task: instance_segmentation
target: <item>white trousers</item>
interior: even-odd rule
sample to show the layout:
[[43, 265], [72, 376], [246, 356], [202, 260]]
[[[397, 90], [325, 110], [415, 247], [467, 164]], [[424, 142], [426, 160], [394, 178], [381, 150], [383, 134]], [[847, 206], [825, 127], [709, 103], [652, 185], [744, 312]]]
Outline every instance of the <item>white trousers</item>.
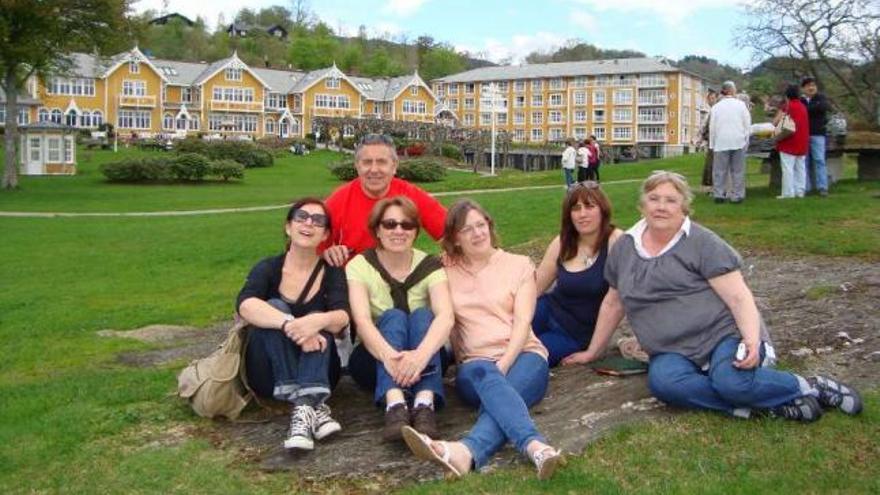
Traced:
[[780, 157], [782, 176], [781, 196], [786, 197], [803, 197], [805, 193], [805, 167], [806, 155], [798, 156], [780, 152]]

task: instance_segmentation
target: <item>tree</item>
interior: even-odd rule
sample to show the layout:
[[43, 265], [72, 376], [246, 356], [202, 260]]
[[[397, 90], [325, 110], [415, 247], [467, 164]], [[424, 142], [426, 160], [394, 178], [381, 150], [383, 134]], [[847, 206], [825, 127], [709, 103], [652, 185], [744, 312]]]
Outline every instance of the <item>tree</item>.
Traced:
[[746, 6], [747, 24], [739, 28], [737, 41], [740, 46], [753, 49], [757, 58], [770, 58], [780, 60], [793, 59], [800, 62], [801, 75], [811, 75], [826, 86], [834, 86], [837, 93], [831, 95], [835, 100], [843, 99], [874, 127], [880, 127], [880, 0], [756, 0]]
[[427, 50], [421, 58], [420, 62], [419, 71], [424, 80], [428, 81], [451, 74], [463, 71], [467, 69], [467, 64], [464, 58], [451, 47], [442, 45], [435, 45], [434, 47]]
[[288, 53], [288, 58], [299, 70], [313, 70], [330, 66], [335, 61], [340, 44], [330, 28], [325, 24], [318, 22], [312, 30], [300, 27], [294, 29]]
[[0, 4], [0, 85], [6, 93], [5, 168], [2, 183], [4, 190], [18, 187], [17, 160], [17, 106], [18, 98], [30, 76], [62, 72], [70, 66], [69, 53], [76, 51], [101, 51], [119, 46], [120, 40], [128, 32], [126, 16], [130, 7], [127, 0], [44, 0], [36, 2], [31, 0], [3, 0]]

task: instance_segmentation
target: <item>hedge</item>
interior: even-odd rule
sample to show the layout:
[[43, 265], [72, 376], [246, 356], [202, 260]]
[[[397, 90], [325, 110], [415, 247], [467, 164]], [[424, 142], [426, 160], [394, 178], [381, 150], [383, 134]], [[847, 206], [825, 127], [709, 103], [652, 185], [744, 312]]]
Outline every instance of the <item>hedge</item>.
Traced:
[[174, 157], [151, 157], [131, 158], [101, 165], [100, 170], [110, 182], [166, 182], [170, 181], [193, 182], [203, 181], [207, 177], [215, 177], [225, 181], [231, 178], [242, 179], [244, 175], [244, 165], [232, 160], [216, 160], [212, 161], [203, 155], [195, 153], [184, 153]]
[[212, 160], [231, 159], [241, 164], [246, 168], [268, 167], [274, 165], [274, 158], [271, 151], [245, 141], [208, 141], [197, 139], [185, 139], [175, 143], [175, 149], [180, 153], [198, 153]]
[[[398, 165], [397, 176], [402, 179], [412, 182], [436, 182], [442, 180], [446, 174], [446, 168], [439, 162], [430, 158], [401, 160]], [[331, 173], [341, 181], [349, 181], [357, 178], [357, 172], [353, 161], [346, 161], [330, 166]]]

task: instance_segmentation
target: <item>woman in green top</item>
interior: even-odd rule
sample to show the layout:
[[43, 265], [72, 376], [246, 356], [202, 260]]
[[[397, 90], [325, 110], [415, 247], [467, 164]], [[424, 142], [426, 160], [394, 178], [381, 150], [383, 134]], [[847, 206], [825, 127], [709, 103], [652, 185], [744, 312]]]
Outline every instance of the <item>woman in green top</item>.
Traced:
[[378, 246], [357, 256], [346, 266], [351, 310], [359, 341], [352, 353], [348, 367], [352, 378], [363, 388], [374, 391], [376, 404], [385, 407], [385, 425], [382, 436], [385, 441], [401, 440], [401, 427], [411, 425], [417, 430], [430, 436], [437, 433], [434, 410], [444, 404], [441, 357], [453, 323], [452, 307], [447, 280], [439, 260], [412, 247], [420, 228], [418, 210], [412, 201], [402, 195], [380, 201], [374, 206], [368, 221], [368, 227]]

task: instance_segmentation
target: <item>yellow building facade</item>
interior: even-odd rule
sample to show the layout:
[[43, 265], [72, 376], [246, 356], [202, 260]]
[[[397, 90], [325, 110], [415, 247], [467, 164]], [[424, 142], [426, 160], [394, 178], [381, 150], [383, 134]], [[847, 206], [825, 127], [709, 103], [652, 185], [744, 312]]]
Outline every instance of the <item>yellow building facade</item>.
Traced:
[[[44, 79], [32, 78], [20, 98], [20, 123], [49, 122], [96, 130], [104, 123], [112, 123], [121, 136], [189, 135], [242, 136], [250, 138], [277, 137], [303, 137], [314, 130], [314, 117], [348, 117], [433, 122], [437, 100], [430, 88], [416, 73], [407, 76], [374, 79], [348, 76], [335, 66], [311, 72], [287, 71], [249, 67], [235, 55], [209, 64], [184, 62], [150, 58], [135, 48], [107, 59], [80, 53], [71, 54], [72, 67], [66, 74]], [[0, 92], [0, 102], [6, 97]]]
[[461, 127], [489, 130], [494, 117], [496, 129], [507, 132], [514, 142], [527, 143], [561, 142], [568, 138], [582, 140], [593, 134], [602, 144], [616, 146], [649, 146], [658, 155], [679, 154], [697, 138], [707, 81], [699, 76], [682, 71], [658, 59], [642, 58], [479, 68], [432, 81], [433, 90], [439, 99], [439, 108], [450, 112]]

